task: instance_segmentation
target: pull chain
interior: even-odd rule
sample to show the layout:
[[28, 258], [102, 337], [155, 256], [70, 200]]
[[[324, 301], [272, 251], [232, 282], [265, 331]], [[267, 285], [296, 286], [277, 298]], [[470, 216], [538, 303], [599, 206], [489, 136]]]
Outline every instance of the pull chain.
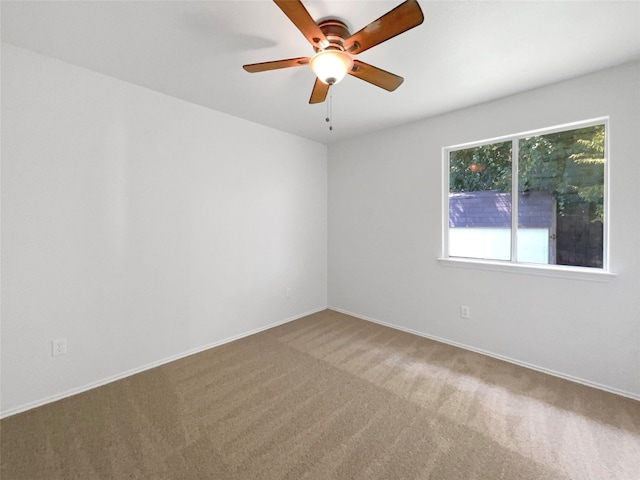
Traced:
[[332, 116], [333, 118], [332, 111], [332, 89], [330, 85], [329, 90], [329, 101], [327, 104], [327, 116], [325, 119], [326, 122], [329, 123], [329, 130], [331, 131], [333, 130], [332, 121]]

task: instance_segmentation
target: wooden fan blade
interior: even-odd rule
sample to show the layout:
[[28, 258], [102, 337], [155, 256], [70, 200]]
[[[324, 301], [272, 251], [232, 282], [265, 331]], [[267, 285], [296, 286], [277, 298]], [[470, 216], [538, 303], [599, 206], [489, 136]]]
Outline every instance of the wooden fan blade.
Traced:
[[405, 80], [401, 77], [386, 71], [360, 61], [354, 59], [354, 65], [351, 71], [347, 72], [351, 75], [361, 79], [388, 91], [393, 91], [399, 87], [403, 82]]
[[273, 0], [277, 5], [300, 31], [311, 44], [319, 49], [323, 49], [329, 45], [327, 38], [310, 15], [300, 0]]
[[243, 67], [247, 72], [254, 73], [284, 68], [301, 66], [308, 64], [310, 59], [307, 57], [300, 57], [296, 58], [288, 59], [266, 62], [251, 64], [244, 65]]
[[324, 102], [326, 98], [328, 91], [330, 87], [329, 85], [322, 82], [317, 78], [316, 78], [309, 102], [311, 104], [315, 104]]
[[352, 54], [358, 54], [368, 49], [419, 25], [423, 22], [424, 18], [422, 11], [416, 0], [408, 0], [403, 3], [368, 25], [354, 34], [345, 41], [345, 49]]

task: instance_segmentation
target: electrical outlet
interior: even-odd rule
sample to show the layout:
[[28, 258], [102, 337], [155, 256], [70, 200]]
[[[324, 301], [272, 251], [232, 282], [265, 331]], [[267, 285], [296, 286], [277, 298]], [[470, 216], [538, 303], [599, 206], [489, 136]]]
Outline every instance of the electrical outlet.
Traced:
[[470, 319], [470, 307], [468, 306], [464, 306], [464, 305], [460, 307], [460, 318], [466, 319]]
[[52, 340], [52, 356], [54, 357], [67, 354], [67, 341], [64, 337], [60, 339], [56, 339]]

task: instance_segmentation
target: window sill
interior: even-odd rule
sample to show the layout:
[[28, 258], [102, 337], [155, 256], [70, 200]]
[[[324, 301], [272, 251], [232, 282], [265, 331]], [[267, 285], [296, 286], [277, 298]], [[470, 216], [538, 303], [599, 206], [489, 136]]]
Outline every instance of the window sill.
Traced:
[[523, 264], [462, 258], [439, 258], [438, 260], [441, 265], [449, 267], [474, 269], [542, 276], [560, 278], [564, 278], [587, 281], [608, 282], [617, 276], [613, 273], [599, 269], [584, 267], [577, 267], [546, 265]]

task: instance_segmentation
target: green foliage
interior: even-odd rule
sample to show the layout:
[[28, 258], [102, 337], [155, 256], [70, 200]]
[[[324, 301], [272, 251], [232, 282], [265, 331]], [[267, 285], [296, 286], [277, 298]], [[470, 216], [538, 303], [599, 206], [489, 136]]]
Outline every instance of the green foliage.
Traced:
[[[604, 124], [572, 130], [524, 138], [519, 140], [518, 183], [520, 192], [535, 191], [542, 191], [555, 195], [559, 216], [575, 214], [587, 215], [593, 221], [603, 221], [604, 175], [604, 147], [605, 135]], [[512, 168], [511, 141], [450, 152], [450, 192], [466, 192], [490, 190], [504, 192], [511, 191], [511, 174]]]
[[450, 192], [466, 192], [492, 190], [503, 192], [511, 192], [511, 174], [512, 168], [511, 141], [486, 145], [474, 148], [450, 152]]
[[604, 177], [604, 125], [597, 125], [578, 129], [527, 138], [520, 141], [519, 180], [520, 190], [543, 191], [551, 193], [556, 197], [559, 215], [581, 214], [590, 217], [592, 221], [603, 221]]

